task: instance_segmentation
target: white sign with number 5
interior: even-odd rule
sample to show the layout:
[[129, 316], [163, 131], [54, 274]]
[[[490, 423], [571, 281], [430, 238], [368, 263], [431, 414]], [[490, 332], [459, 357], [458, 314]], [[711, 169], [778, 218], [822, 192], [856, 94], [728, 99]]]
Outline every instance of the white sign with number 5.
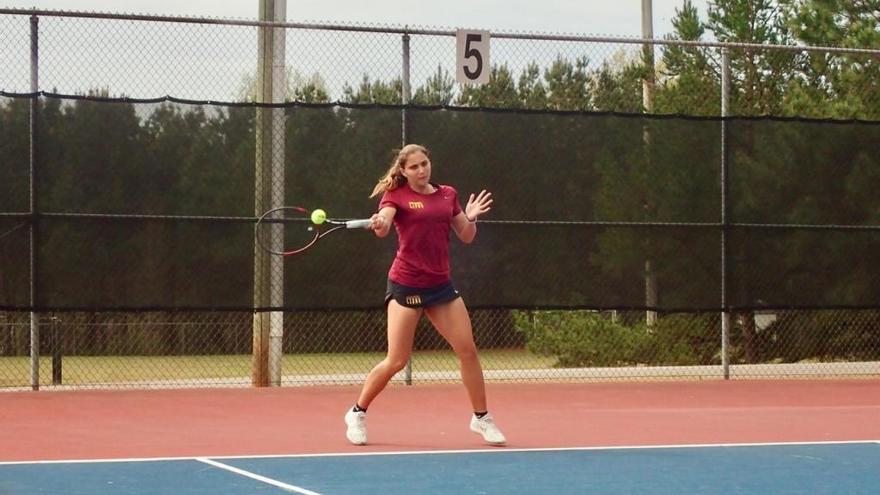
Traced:
[[489, 59], [490, 37], [489, 31], [480, 31], [456, 30], [457, 48], [456, 79], [459, 83], [468, 84], [484, 84], [489, 82], [491, 68]]

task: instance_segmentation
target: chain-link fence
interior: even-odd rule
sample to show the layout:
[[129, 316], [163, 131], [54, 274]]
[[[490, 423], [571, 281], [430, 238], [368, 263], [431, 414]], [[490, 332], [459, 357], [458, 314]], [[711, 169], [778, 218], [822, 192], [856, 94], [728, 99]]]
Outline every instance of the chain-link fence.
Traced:
[[[492, 32], [492, 83], [482, 87], [468, 87], [455, 83], [455, 31], [388, 26], [304, 24], [16, 10], [0, 8], [0, 79], [4, 92], [31, 92], [31, 24], [35, 22], [39, 37], [39, 90], [70, 94], [148, 99], [169, 96], [196, 101], [253, 101], [257, 96], [258, 38], [261, 26], [282, 26], [274, 31], [283, 40], [283, 99], [314, 102], [403, 103], [403, 79], [408, 79], [410, 104], [630, 112], [648, 111], [655, 114], [719, 115], [722, 107], [722, 74], [726, 64], [731, 72], [730, 115], [876, 119], [880, 101], [877, 50], [848, 48], [809, 48], [793, 39], [789, 46], [683, 40], [680, 33], [663, 40], [651, 40], [505, 32]], [[646, 98], [645, 83], [652, 87], [652, 98]], [[729, 60], [725, 64], [723, 51], [727, 49]]]
[[[346, 189], [338, 174], [365, 189], [383, 170], [389, 148], [409, 139], [427, 143], [448, 163], [449, 180], [463, 189], [489, 186], [519, 205], [480, 231], [487, 250], [453, 252], [460, 265], [484, 268], [456, 275], [465, 290], [487, 379], [516, 381], [722, 377], [877, 376], [880, 348], [875, 263], [880, 206], [870, 192], [880, 166], [873, 152], [880, 99], [877, 51], [506, 33], [492, 33], [492, 81], [483, 87], [456, 84], [454, 31], [368, 26], [332, 26], [0, 10], [0, 129], [6, 176], [0, 185], [0, 292], [5, 312], [0, 313], [0, 387], [216, 386], [264, 383], [257, 346], [280, 346], [278, 384], [358, 383], [385, 352], [384, 312], [372, 301], [379, 298], [390, 247], [380, 248], [376, 266], [352, 272], [323, 262], [309, 269], [254, 255], [251, 230], [256, 215], [291, 198], [323, 206], [329, 198], [321, 192], [332, 182], [336, 211], [354, 216], [370, 207], [360, 189]], [[426, 322], [421, 322], [412, 363], [397, 381], [457, 380], [457, 360]], [[355, 239], [319, 248], [329, 257], [365, 258], [378, 252]], [[260, 41], [270, 34], [283, 41], [274, 64], [261, 58]], [[31, 259], [30, 226], [40, 226], [41, 255]], [[253, 102], [298, 102], [268, 109]], [[505, 176], [493, 161], [515, 164]], [[39, 289], [35, 301], [27, 296], [34, 279]], [[543, 208], [563, 203], [565, 214]]]
[[[661, 314], [652, 329], [646, 329], [644, 312], [620, 312], [475, 310], [471, 313], [486, 380], [523, 382], [670, 379], [722, 379], [718, 313]], [[65, 313], [42, 316], [40, 386], [56, 388], [251, 386], [252, 380], [252, 314], [223, 312]], [[880, 373], [880, 312], [871, 310], [803, 310], [735, 314], [731, 333], [729, 377], [736, 379], [773, 378], [873, 377]], [[368, 371], [384, 356], [384, 312], [376, 310], [352, 312], [312, 312], [285, 314], [281, 385], [361, 384]], [[17, 389], [30, 386], [31, 365], [28, 315], [22, 313], [0, 314], [0, 388]], [[425, 320], [418, 328], [411, 369], [398, 373], [394, 383], [458, 380], [458, 359]]]

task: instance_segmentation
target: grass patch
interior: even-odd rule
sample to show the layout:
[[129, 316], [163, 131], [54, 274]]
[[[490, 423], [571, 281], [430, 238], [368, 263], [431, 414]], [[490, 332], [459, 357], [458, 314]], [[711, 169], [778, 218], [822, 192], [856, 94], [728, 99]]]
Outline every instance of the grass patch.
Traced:
[[[109, 384], [127, 382], [156, 382], [178, 380], [203, 380], [207, 386], [212, 382], [237, 381], [247, 382], [251, 376], [252, 360], [251, 355], [201, 355], [197, 356], [64, 356], [63, 361], [63, 385]], [[348, 354], [291, 354], [283, 356], [281, 372], [285, 375], [328, 375], [354, 373], [366, 373], [384, 357], [384, 353], [352, 353]], [[481, 351], [480, 355], [483, 368], [487, 370], [508, 369], [539, 369], [551, 367], [554, 359], [535, 355], [525, 350], [493, 350]], [[15, 357], [0, 357], [0, 387], [26, 387], [30, 385], [30, 361], [28, 356]], [[458, 369], [458, 360], [451, 351], [421, 351], [413, 354], [413, 369], [421, 371], [449, 371]], [[52, 368], [51, 357], [43, 357], [40, 362], [40, 383], [47, 386], [52, 385]]]

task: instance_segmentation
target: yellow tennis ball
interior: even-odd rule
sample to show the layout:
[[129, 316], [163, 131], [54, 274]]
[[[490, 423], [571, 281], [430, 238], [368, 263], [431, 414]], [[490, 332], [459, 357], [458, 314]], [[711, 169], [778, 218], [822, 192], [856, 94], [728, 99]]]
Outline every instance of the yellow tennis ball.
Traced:
[[324, 210], [320, 209], [315, 209], [311, 214], [311, 221], [316, 225], [321, 225], [327, 219], [326, 214]]

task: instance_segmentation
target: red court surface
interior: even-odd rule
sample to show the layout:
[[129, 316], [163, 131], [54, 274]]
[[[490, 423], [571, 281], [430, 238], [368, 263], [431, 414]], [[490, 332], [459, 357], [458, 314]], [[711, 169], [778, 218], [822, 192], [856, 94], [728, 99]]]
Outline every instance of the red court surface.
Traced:
[[[310, 387], [297, 388], [0, 392], [0, 461], [218, 456], [286, 455], [293, 454], [486, 449], [480, 437], [468, 430], [470, 410], [462, 385], [392, 385], [370, 406], [368, 427], [370, 445], [359, 447], [346, 443], [342, 415], [356, 398], [358, 387]], [[727, 381], [561, 384], [489, 384], [490, 410], [509, 439], [508, 448], [536, 448], [880, 440], [880, 379], [791, 381]]]

